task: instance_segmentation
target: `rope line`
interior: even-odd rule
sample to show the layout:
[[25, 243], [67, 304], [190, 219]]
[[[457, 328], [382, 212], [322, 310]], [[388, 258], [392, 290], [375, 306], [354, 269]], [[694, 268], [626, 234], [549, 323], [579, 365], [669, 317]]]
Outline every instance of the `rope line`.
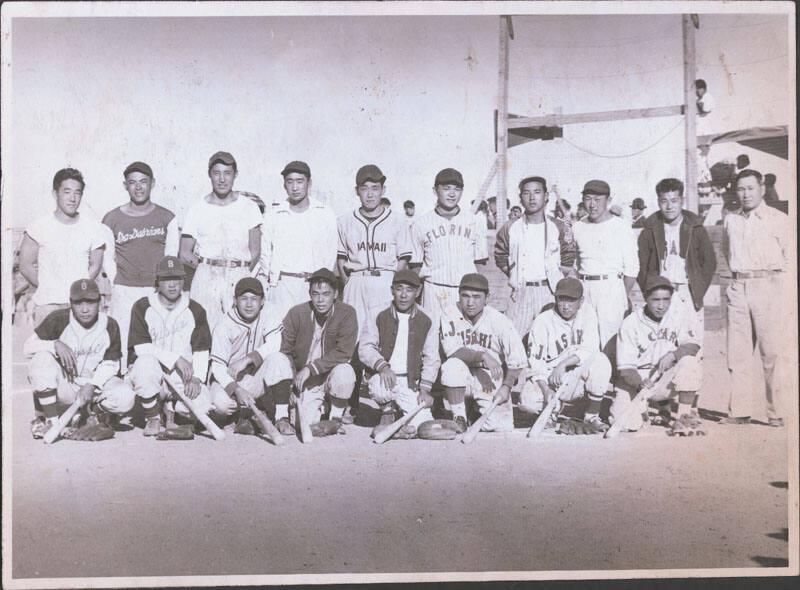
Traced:
[[681, 117], [676, 124], [672, 127], [662, 136], [652, 143], [645, 147], [632, 153], [615, 155], [600, 154], [580, 146], [574, 143], [567, 138], [563, 138], [564, 141], [574, 148], [580, 151], [596, 157], [611, 159], [629, 158], [643, 153], [649, 150], [665, 139], [679, 127], [683, 124], [683, 118]]

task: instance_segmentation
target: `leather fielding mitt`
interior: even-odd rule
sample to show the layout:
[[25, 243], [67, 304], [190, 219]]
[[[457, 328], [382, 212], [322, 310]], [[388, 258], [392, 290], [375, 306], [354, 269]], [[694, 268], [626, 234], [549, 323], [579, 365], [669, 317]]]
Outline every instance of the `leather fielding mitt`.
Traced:
[[194, 438], [194, 430], [191, 424], [180, 425], [170, 424], [156, 436], [156, 440], [190, 440]]
[[320, 422], [310, 425], [311, 432], [313, 437], [323, 437], [341, 434], [347, 434], [340, 420], [321, 420]]
[[421, 439], [430, 440], [454, 440], [459, 432], [457, 425], [453, 420], [438, 419], [423, 422], [417, 428], [417, 437]]
[[578, 420], [573, 418], [569, 418], [560, 424], [558, 432], [561, 434], [572, 435], [590, 435], [601, 434], [607, 430], [608, 426], [598, 419], [596, 420]]
[[114, 437], [114, 430], [106, 424], [100, 423], [88, 423], [78, 428], [66, 428], [62, 431], [61, 436], [66, 439], [77, 441], [82, 441], [95, 442], [109, 439]]

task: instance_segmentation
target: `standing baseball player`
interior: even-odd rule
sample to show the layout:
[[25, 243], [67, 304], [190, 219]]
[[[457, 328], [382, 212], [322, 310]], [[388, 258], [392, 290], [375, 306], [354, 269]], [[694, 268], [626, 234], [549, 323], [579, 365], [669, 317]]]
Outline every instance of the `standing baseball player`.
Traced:
[[722, 422], [730, 424], [748, 423], [753, 412], [753, 402], [750, 392], [754, 382], [752, 357], [755, 340], [760, 352], [766, 386], [767, 417], [771, 426], [783, 426], [789, 397], [792, 393], [788, 386], [791, 381], [789, 376], [791, 348], [786, 346], [784, 319], [785, 295], [790, 294], [786, 271], [789, 266], [790, 246], [789, 238], [790, 224], [787, 216], [776, 209], [767, 206], [763, 199], [765, 190], [762, 177], [758, 171], [745, 169], [736, 176], [736, 189], [741, 208], [724, 218], [723, 248], [732, 274], [732, 280], [726, 291], [728, 311], [728, 364], [731, 380], [731, 389], [728, 415]]
[[627, 294], [635, 283], [639, 268], [635, 235], [629, 224], [609, 211], [610, 186], [602, 180], [591, 180], [585, 184], [582, 193], [582, 201], [588, 213], [584, 220], [573, 224], [573, 235], [577, 250], [577, 263], [578, 277], [583, 283], [586, 302], [594, 308], [598, 317], [601, 348], [605, 350], [608, 343], [618, 331], [626, 311], [632, 308]]
[[489, 286], [486, 277], [476, 273], [468, 273], [462, 278], [459, 285], [459, 302], [440, 316], [440, 337], [442, 349], [447, 359], [442, 365], [440, 379], [459, 431], [466, 432], [467, 424], [466, 399], [472, 399], [482, 413], [494, 400], [499, 405], [487, 419], [481, 430], [488, 431], [513, 431], [513, 416], [510, 392], [527, 362], [521, 340], [510, 319], [487, 304]]
[[[123, 185], [129, 196], [129, 202], [110, 210], [103, 218], [102, 223], [110, 229], [114, 236], [113, 249], [105, 254], [114, 259], [116, 266], [111, 303], [110, 314], [119, 324], [121, 341], [127, 344], [132, 305], [138, 300], [154, 292], [156, 265], [166, 255], [177, 255], [180, 239], [180, 233], [175, 215], [169, 210], [151, 201], [151, 194], [154, 184], [153, 172], [148, 164], [136, 161], [127, 166], [123, 173]], [[123, 346], [122, 357], [123, 372], [127, 369], [127, 349]]]
[[[217, 400], [226, 394], [235, 408], [238, 401], [239, 417], [234, 431], [241, 434], [254, 434], [254, 427], [248, 401], [253, 400], [263, 411], [267, 411], [267, 402], [274, 400], [280, 413], [274, 417], [281, 434], [294, 434], [294, 429], [289, 425], [287, 409], [291, 392], [291, 369], [285, 356], [279, 353], [282, 327], [280, 320], [269, 308], [264, 308], [264, 291], [261, 282], [253, 277], [244, 277], [236, 283], [234, 295], [234, 305], [213, 329], [211, 355], [211, 378], [210, 391], [212, 399]], [[272, 395], [265, 396], [269, 389]]]
[[340, 276], [346, 281], [342, 299], [356, 310], [359, 326], [363, 327], [367, 318], [374, 317], [381, 310], [385, 309], [392, 299], [392, 278], [396, 270], [405, 269], [411, 256], [407, 225], [404, 218], [379, 203], [385, 189], [384, 185], [386, 177], [376, 165], [367, 165], [360, 168], [356, 175], [356, 192], [361, 202], [361, 207], [337, 219], [339, 243], [337, 262]]
[[[694, 408], [701, 380], [699, 355], [700, 344], [696, 314], [688, 314], [679, 306], [672, 306], [674, 287], [667, 277], [650, 276], [644, 288], [645, 306], [628, 315], [623, 321], [618, 338], [616, 350], [617, 376], [615, 381], [616, 395], [611, 408], [611, 416], [615, 421], [622, 419], [623, 413], [637, 393], [644, 388], [652, 389], [648, 399], [659, 403], [660, 410], [655, 422], [670, 429], [670, 434], [680, 435], [705, 434], [702, 422]], [[647, 398], [641, 398], [641, 404], [633, 416], [622, 425], [623, 430], [637, 430], [642, 426], [647, 410]], [[678, 418], [673, 421], [670, 409], [671, 399], [678, 397]], [[661, 376], [676, 366], [674, 376], [669, 378]]]
[[268, 297], [275, 313], [282, 317], [291, 307], [308, 301], [308, 278], [315, 269], [323, 267], [333, 271], [336, 267], [337, 252], [339, 245], [336, 217], [332, 209], [322, 203], [310, 198], [311, 178], [310, 168], [305, 162], [293, 161], [286, 165], [282, 171], [287, 199], [269, 210], [264, 217], [262, 249], [262, 270], [267, 276], [270, 287]]
[[434, 403], [430, 393], [440, 367], [438, 330], [431, 320], [415, 303], [421, 284], [417, 274], [409, 270], [400, 270], [394, 275], [391, 287], [392, 302], [387, 308], [372, 316], [366, 321], [360, 336], [359, 358], [368, 369], [370, 395], [383, 411], [378, 429], [397, 420], [396, 409], [405, 414], [423, 402], [427, 407], [421, 411], [394, 437], [401, 438], [414, 438], [418, 425], [432, 418], [429, 407]]
[[[208, 372], [211, 336], [204, 309], [183, 290], [185, 272], [182, 262], [176, 257], [166, 256], [157, 264], [155, 292], [137, 301], [132, 308], [128, 347], [129, 372], [128, 377], [143, 407], [145, 420], [144, 436], [157, 436], [162, 427], [161, 412], [162, 400], [167, 402], [164, 408], [167, 426], [172, 422], [173, 407], [169, 403], [179, 388], [193, 402], [198, 410], [206, 413], [213, 408], [221, 415], [230, 415], [236, 407], [224, 391], [213, 399], [205, 384]], [[190, 412], [181, 401], [174, 405], [174, 410], [188, 417]]]
[[518, 333], [524, 337], [531, 330], [531, 323], [545, 305], [553, 302], [553, 290], [562, 277], [561, 262], [560, 230], [555, 221], [547, 217], [545, 213], [548, 200], [547, 182], [543, 177], [533, 176], [524, 179], [519, 183], [520, 199], [525, 211], [524, 217], [507, 222], [498, 231], [494, 249], [495, 264], [509, 277], [509, 284], [512, 289], [507, 314], [512, 321]]
[[212, 185], [212, 192], [205, 196], [188, 211], [182, 230], [180, 249], [180, 257], [185, 263], [197, 268], [192, 280], [191, 297], [203, 307], [208, 315], [209, 322], [214, 325], [232, 306], [231, 294], [238, 279], [249, 276], [260, 260], [262, 215], [256, 203], [233, 190], [234, 182], [238, 174], [237, 164], [232, 155], [226, 152], [217, 152], [208, 161], [208, 175]]
[[37, 219], [26, 228], [19, 250], [19, 269], [24, 278], [36, 289], [32, 296], [34, 326], [38, 324], [52, 312], [58, 309], [68, 309], [70, 286], [76, 280], [85, 277], [94, 280], [102, 268], [105, 243], [105, 234], [101, 223], [78, 213], [85, 187], [83, 176], [77, 169], [65, 168], [54, 174], [52, 186], [56, 207], [55, 211]]
[[420, 215], [411, 227], [412, 254], [411, 267], [417, 269], [423, 281], [423, 305], [435, 321], [449, 307], [454, 306], [459, 300], [459, 282], [463, 275], [476, 272], [476, 264], [484, 265], [488, 258], [486, 224], [469, 210], [459, 207], [464, 185], [461, 173], [451, 167], [440, 171], [435, 178], [433, 190], [437, 200], [434, 210]]
[[716, 269], [716, 258], [712, 244], [703, 224], [703, 219], [694, 213], [683, 208], [684, 196], [684, 183], [674, 178], [665, 178], [656, 185], [659, 211], [648, 217], [638, 238], [639, 273], [637, 280], [643, 292], [648, 279], [653, 276], [663, 276], [671, 281], [674, 289], [670, 307], [680, 307], [683, 314], [696, 316], [695, 320], [698, 328], [698, 337], [702, 343], [704, 328], [703, 300]]
[[[309, 425], [320, 421], [326, 404], [330, 405], [330, 420], [341, 420], [355, 384], [355, 373], [349, 362], [355, 352], [358, 333], [357, 313], [351, 306], [336, 301], [338, 294], [338, 281], [332, 270], [321, 268], [310, 275], [307, 285], [310, 300], [291, 308], [284, 319], [280, 352], [287, 357], [294, 372], [295, 403], [302, 403], [301, 411], [304, 421]], [[295, 412], [294, 427], [303, 428], [297, 421]], [[283, 415], [285, 410], [278, 405], [276, 411]]]
[[28, 378], [33, 390], [35, 417], [30, 427], [34, 438], [42, 438], [59, 415], [59, 404], [71, 405], [77, 398], [85, 408], [89, 406], [85, 426], [71, 433], [71, 437], [80, 440], [100, 440], [113, 437], [111, 415], [125, 414], [133, 408], [135, 397], [130, 385], [118, 377], [121, 357], [119, 327], [115, 320], [100, 312], [100, 292], [95, 280], [87, 278], [74, 281], [69, 290], [70, 308], [53, 311], [44, 318], [24, 344], [24, 355], [30, 359]]
[[533, 322], [529, 338], [530, 355], [529, 360], [530, 369], [520, 397], [520, 408], [529, 413], [538, 413], [561, 386], [569, 372], [580, 371], [575, 387], [568, 387], [558, 395], [562, 403], [573, 402], [587, 395], [588, 402], [581, 425], [569, 418], [561, 424], [560, 431], [567, 434], [591, 434], [605, 431], [607, 426], [599, 416], [602, 400], [608, 388], [611, 376], [611, 364], [605, 354], [600, 350], [598, 323], [594, 308], [583, 303], [584, 288], [580, 281], [572, 277], [560, 279], [555, 288], [555, 306], [537, 315]]

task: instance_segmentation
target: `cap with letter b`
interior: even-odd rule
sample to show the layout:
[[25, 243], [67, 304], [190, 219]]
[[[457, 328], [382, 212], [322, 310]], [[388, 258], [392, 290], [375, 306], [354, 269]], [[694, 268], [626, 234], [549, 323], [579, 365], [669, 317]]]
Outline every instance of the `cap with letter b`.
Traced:
[[70, 290], [70, 302], [87, 301], [99, 301], [101, 297], [98, 285], [94, 280], [86, 278], [87, 279], [80, 279], [72, 283]]
[[186, 276], [184, 266], [181, 260], [174, 256], [166, 256], [159, 261], [156, 270], [156, 278], [160, 279], [169, 278], [183, 278]]

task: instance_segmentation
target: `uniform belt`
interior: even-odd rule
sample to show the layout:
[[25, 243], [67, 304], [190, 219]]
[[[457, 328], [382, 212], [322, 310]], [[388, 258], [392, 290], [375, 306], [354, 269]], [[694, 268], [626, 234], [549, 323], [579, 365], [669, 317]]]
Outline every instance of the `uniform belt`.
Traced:
[[584, 280], [593, 281], [602, 280], [606, 280], [615, 278], [619, 279], [623, 277], [623, 273], [619, 273], [607, 275], [588, 275], [579, 273], [579, 279]]
[[535, 287], [540, 286], [549, 286], [549, 281], [546, 279], [539, 281], [529, 281], [525, 282], [525, 286], [531, 286]]
[[385, 274], [389, 274], [389, 273], [393, 274], [393, 271], [382, 270], [372, 269], [367, 269], [365, 270], [355, 271], [351, 274], [355, 275], [368, 276], [381, 276]]
[[439, 286], [451, 288], [459, 288], [459, 286], [457, 285], [453, 285], [441, 283], [425, 279], [427, 280], [425, 281], [434, 285]]
[[279, 279], [286, 276], [287, 277], [301, 278], [304, 279], [308, 278], [312, 273], [304, 272], [300, 272], [296, 273], [294, 272], [280, 271], [279, 275]]
[[208, 264], [212, 266], [236, 268], [249, 266], [249, 262], [238, 260], [218, 259], [214, 258], [210, 258], [198, 256], [198, 262]]
[[395, 373], [395, 376], [398, 377], [407, 377], [408, 375], [408, 373]]
[[733, 279], [745, 279], [760, 278], [764, 278], [778, 274], [784, 271], [780, 270], [757, 270], [759, 271], [739, 272], [732, 272]]

